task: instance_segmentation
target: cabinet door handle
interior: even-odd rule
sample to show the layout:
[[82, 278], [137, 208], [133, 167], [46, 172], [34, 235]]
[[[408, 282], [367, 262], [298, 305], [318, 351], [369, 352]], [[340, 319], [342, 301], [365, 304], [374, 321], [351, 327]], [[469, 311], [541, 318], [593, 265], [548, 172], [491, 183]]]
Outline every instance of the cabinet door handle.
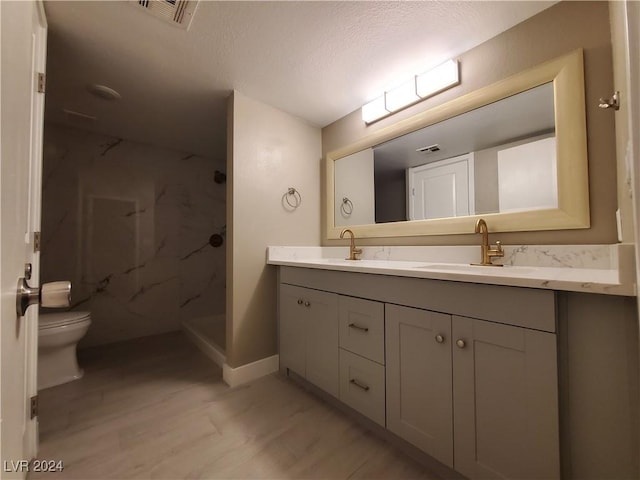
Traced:
[[370, 389], [370, 387], [359, 382], [358, 380], [354, 379], [350, 379], [350, 383], [353, 384], [358, 387], [365, 391], [369, 391]]
[[442, 344], [440, 343], [444, 343], [445, 337], [439, 334], [435, 336], [435, 338], [436, 342]]
[[303, 300], [302, 299], [298, 299], [297, 302], [298, 305], [302, 305], [303, 304]]
[[360, 326], [356, 324], [352, 323], [347, 326], [350, 328], [356, 329], [364, 332], [368, 332], [369, 330], [369, 328]]
[[456, 345], [460, 348], [462, 349], [465, 348], [466, 344], [465, 340], [459, 339], [456, 341]]
[[305, 301], [304, 304], [306, 307], [310, 307], [311, 303], [309, 301]]

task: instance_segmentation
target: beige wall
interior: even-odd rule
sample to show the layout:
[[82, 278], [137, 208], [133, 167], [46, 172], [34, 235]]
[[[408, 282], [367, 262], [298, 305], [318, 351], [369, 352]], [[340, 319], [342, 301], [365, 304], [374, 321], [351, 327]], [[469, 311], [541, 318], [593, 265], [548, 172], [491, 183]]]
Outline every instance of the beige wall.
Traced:
[[[338, 226], [344, 226], [375, 223], [374, 167], [374, 156], [373, 149], [366, 149], [351, 155], [342, 161], [336, 162], [335, 167], [339, 174], [335, 186], [335, 200], [334, 217]], [[342, 201], [345, 197], [351, 199], [351, 205], [344, 207], [348, 213], [351, 208], [351, 214], [347, 216], [342, 214], [343, 205]]]
[[498, 152], [504, 149], [513, 147], [541, 139], [554, 136], [553, 133], [537, 136], [474, 152], [474, 177], [475, 199], [475, 207], [476, 213], [494, 213], [499, 211], [499, 190], [498, 167]]
[[588, 480], [617, 479], [640, 479], [639, 448], [639, 385], [637, 305], [636, 298], [568, 292], [558, 292], [559, 383], [561, 438], [562, 478]]
[[[226, 362], [233, 368], [273, 355], [277, 353], [276, 288], [276, 267], [266, 265], [266, 246], [271, 245], [317, 245], [320, 237], [320, 190], [321, 137], [320, 130], [293, 116], [234, 92], [229, 101], [228, 143], [227, 238], [227, 303]], [[302, 202], [296, 210], [290, 211], [282, 205], [283, 196], [289, 187], [295, 187], [300, 193]]]
[[[617, 196], [614, 119], [610, 113], [597, 107], [599, 97], [609, 95], [613, 87], [608, 3], [604, 2], [562, 2], [460, 56], [461, 78], [460, 85], [369, 126], [365, 126], [360, 117], [360, 109], [322, 129], [323, 155], [340, 147], [346, 146], [382, 128], [427, 109], [579, 48], [584, 48], [587, 128], [589, 160], [591, 229], [558, 231], [502, 233], [499, 239], [506, 244], [562, 244], [585, 243], [615, 243], [617, 238], [615, 219]], [[473, 234], [452, 236], [430, 236], [360, 240], [362, 245], [404, 245], [473, 244], [478, 241]], [[323, 231], [323, 243], [328, 245], [340, 243], [327, 240]]]

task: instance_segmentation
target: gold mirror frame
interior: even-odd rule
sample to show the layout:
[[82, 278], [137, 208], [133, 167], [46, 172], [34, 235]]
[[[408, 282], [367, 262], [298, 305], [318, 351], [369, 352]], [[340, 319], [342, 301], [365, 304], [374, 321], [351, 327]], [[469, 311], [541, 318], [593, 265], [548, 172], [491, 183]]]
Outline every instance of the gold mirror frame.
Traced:
[[582, 48], [571, 53], [547, 62], [413, 116], [376, 132], [350, 145], [328, 153], [325, 160], [326, 178], [325, 201], [326, 205], [325, 218], [327, 239], [338, 239], [342, 227], [336, 227], [334, 218], [335, 198], [334, 162], [344, 157], [422, 128], [442, 121], [546, 83], [553, 82], [556, 132], [558, 208], [516, 212], [497, 213], [435, 219], [348, 226], [358, 238], [367, 238], [459, 234], [473, 233], [473, 226], [478, 218], [482, 217], [489, 223], [492, 232], [504, 232], [590, 228], [584, 76]]

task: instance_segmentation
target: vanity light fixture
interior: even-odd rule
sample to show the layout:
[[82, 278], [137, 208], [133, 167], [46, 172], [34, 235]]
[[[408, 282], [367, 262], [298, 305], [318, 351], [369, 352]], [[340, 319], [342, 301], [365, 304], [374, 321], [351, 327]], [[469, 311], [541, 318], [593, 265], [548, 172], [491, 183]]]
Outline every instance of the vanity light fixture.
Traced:
[[460, 83], [459, 76], [459, 65], [457, 61], [453, 60], [449, 60], [443, 63], [423, 74], [416, 76], [416, 90], [418, 95], [423, 99], [430, 97], [444, 90]]
[[362, 117], [365, 123], [369, 124], [391, 113], [387, 108], [386, 110], [385, 95], [383, 95], [366, 104], [362, 108]]
[[459, 74], [459, 63], [455, 60], [449, 60], [420, 75], [415, 75], [412, 79], [386, 92], [381, 96], [364, 105], [362, 109], [362, 118], [365, 123], [369, 124], [419, 101], [432, 96], [460, 83]]
[[404, 107], [414, 103], [420, 100], [416, 90], [416, 81], [417, 77], [414, 76], [411, 80], [404, 83], [396, 87], [389, 91], [385, 92], [385, 101], [387, 110], [391, 112], [397, 111]]

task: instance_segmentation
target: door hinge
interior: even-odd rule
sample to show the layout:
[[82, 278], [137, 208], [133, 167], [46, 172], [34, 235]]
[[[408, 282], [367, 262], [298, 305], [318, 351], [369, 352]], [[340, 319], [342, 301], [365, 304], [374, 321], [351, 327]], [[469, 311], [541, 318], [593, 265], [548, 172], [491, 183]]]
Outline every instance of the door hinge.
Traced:
[[33, 243], [34, 245], [33, 250], [34, 248], [34, 253], [36, 252], [40, 252], [41, 246], [41, 232], [34, 232]]
[[38, 73], [38, 87], [37, 89], [38, 93], [45, 93], [46, 77], [44, 73]]
[[30, 418], [33, 419], [38, 416], [38, 395], [37, 395], [30, 397]]

